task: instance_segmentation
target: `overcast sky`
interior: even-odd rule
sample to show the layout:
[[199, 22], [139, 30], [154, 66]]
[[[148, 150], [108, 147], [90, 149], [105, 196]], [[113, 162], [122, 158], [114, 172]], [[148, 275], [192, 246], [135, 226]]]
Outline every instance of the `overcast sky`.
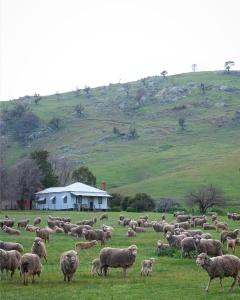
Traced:
[[231, 60], [236, 62], [235, 70], [240, 68], [240, 0], [66, 0], [0, 0], [0, 34], [0, 100], [11, 99], [26, 95], [32, 95], [36, 92], [43, 95], [72, 90], [77, 87], [106, 85], [110, 83], [132, 81], [148, 76], [157, 75], [163, 70], [167, 70], [169, 74], [181, 73], [191, 71], [191, 65], [196, 62], [199, 71], [223, 69], [224, 61]]

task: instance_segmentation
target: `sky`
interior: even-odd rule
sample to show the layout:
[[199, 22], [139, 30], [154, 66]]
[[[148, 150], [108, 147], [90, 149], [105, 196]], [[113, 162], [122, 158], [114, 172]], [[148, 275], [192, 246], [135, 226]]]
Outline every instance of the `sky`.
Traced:
[[144, 77], [158, 75], [165, 69], [169, 75], [180, 73], [191, 72], [191, 64], [197, 64], [197, 71], [220, 70], [224, 68], [224, 62], [230, 60], [235, 61], [234, 69], [240, 69], [240, 0], [235, 0], [0, 0], [0, 100], [8, 100], [36, 93], [46, 95], [74, 90], [86, 86], [95, 87], [112, 83], [133, 81]]

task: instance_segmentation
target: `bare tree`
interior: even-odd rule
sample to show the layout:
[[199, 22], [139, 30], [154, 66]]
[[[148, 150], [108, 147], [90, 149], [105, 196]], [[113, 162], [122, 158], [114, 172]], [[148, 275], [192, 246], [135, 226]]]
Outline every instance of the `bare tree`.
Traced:
[[179, 118], [178, 122], [180, 127], [181, 127], [182, 130], [186, 129], [184, 128], [185, 120], [184, 118]]
[[197, 64], [192, 64], [191, 68], [192, 66], [192, 71], [195, 72], [196, 72]]
[[53, 171], [58, 177], [59, 184], [60, 186], [64, 186], [71, 181], [71, 177], [75, 164], [75, 162], [64, 157], [62, 158], [52, 157], [51, 156], [49, 160], [52, 166]]
[[224, 65], [225, 66], [225, 70], [229, 73], [230, 72], [230, 68], [235, 65], [235, 62], [233, 61], [226, 61]]
[[208, 185], [208, 186], [201, 187], [199, 188], [195, 191], [194, 192], [190, 192], [187, 196], [187, 201], [189, 205], [195, 205], [199, 207], [199, 211], [203, 214], [206, 213], [207, 209], [213, 206], [223, 206], [225, 202], [225, 201], [222, 190], [217, 188], [212, 185]]
[[34, 96], [34, 103], [37, 105], [40, 101], [42, 98], [40, 95], [40, 94], [35, 93]]

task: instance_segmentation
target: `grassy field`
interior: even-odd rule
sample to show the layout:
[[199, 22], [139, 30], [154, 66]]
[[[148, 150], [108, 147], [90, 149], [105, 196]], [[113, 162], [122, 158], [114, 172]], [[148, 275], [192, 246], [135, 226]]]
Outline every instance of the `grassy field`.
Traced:
[[[59, 261], [61, 253], [67, 250], [73, 249], [76, 238], [68, 236], [64, 234], [52, 234], [50, 238], [50, 242], [46, 244], [48, 253], [48, 262], [43, 261], [43, 270], [41, 276], [34, 285], [23, 286], [18, 273], [15, 274], [12, 280], [7, 279], [5, 274], [0, 282], [0, 298], [1, 300], [64, 299], [100, 300], [121, 299], [127, 299], [131, 300], [142, 299], [167, 299], [182, 300], [189, 299], [193, 300], [204, 299], [232, 299], [236, 300], [240, 299], [240, 288], [238, 287], [232, 292], [228, 292], [228, 288], [232, 279], [225, 279], [225, 292], [220, 292], [219, 280], [214, 280], [210, 289], [209, 293], [204, 292], [208, 277], [206, 272], [196, 265], [195, 260], [187, 258], [183, 259], [180, 258], [180, 253], [177, 251], [174, 257], [162, 256], [158, 257], [156, 253], [156, 243], [158, 239], [163, 239], [163, 234], [154, 232], [152, 228], [148, 228], [146, 233], [139, 233], [136, 237], [130, 238], [126, 238], [126, 229], [117, 224], [120, 213], [108, 212], [109, 220], [103, 223], [113, 226], [114, 230], [112, 240], [107, 243], [107, 246], [118, 247], [126, 247], [135, 243], [138, 247], [138, 253], [136, 261], [133, 267], [128, 270], [127, 278], [123, 278], [122, 269], [110, 269], [110, 275], [106, 278], [94, 276], [90, 272], [92, 259], [98, 256], [101, 246], [99, 245], [89, 250], [89, 253], [83, 252], [79, 253], [80, 264], [72, 282], [68, 283], [63, 282], [63, 277], [59, 268]], [[21, 230], [21, 236], [9, 236], [0, 230], [0, 240], [7, 241], [13, 241], [22, 243], [25, 249], [25, 252], [29, 252], [35, 235], [31, 233]], [[0, 216], [1, 220], [6, 214], [18, 220], [25, 218], [29, 218], [31, 224], [35, 216], [40, 215], [43, 219], [42, 226], [46, 225], [47, 216], [49, 212], [1, 211]], [[152, 277], [140, 277], [140, 265], [142, 260], [150, 257], [156, 257], [156, 262], [153, 269]], [[94, 215], [100, 216], [100, 213], [58, 212], [51, 212], [52, 215], [61, 215], [70, 216], [73, 222], [83, 219], [91, 218]], [[239, 228], [239, 223], [227, 220], [225, 216], [218, 219], [227, 221], [231, 229]], [[162, 218], [160, 213], [147, 213], [151, 220]], [[124, 213], [125, 216], [130, 216], [133, 218], [138, 218], [140, 214], [136, 213]], [[173, 219], [172, 215], [166, 215], [167, 221], [171, 221]], [[97, 229], [102, 225], [99, 221], [94, 225]], [[219, 233], [213, 232], [214, 237], [219, 238]], [[236, 255], [240, 256], [240, 247], [238, 247]]]

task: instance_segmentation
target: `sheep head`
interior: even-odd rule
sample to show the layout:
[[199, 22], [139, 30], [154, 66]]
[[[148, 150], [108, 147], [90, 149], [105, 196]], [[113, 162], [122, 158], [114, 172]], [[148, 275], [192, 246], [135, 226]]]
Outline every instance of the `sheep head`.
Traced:
[[202, 253], [198, 255], [196, 261], [197, 264], [203, 267], [206, 266], [210, 266], [211, 262], [211, 260], [209, 256], [205, 253]]
[[138, 249], [136, 245], [132, 245], [128, 247], [128, 249], [132, 255], [136, 256], [137, 254], [137, 249]]

